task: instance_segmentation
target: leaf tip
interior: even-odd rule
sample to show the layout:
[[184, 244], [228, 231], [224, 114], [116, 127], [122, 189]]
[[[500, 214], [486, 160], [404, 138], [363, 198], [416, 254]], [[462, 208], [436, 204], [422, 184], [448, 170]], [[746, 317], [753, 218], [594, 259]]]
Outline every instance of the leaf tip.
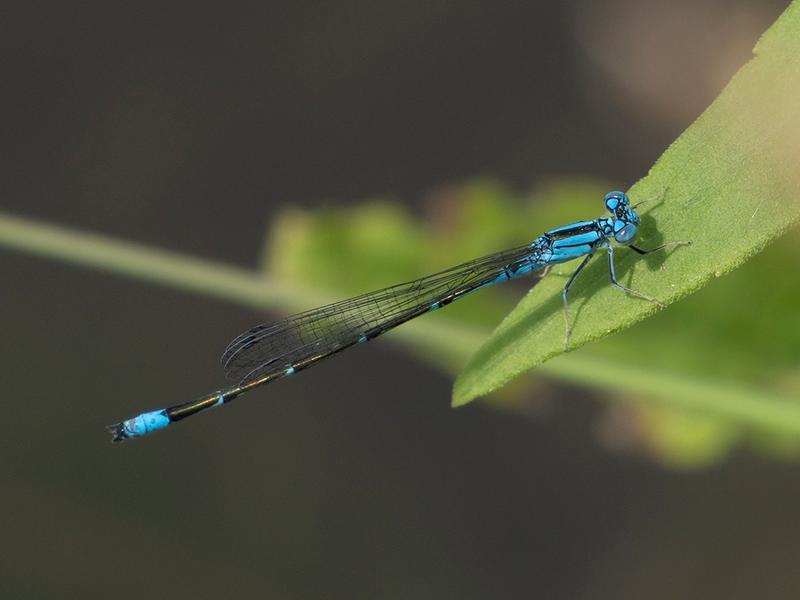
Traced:
[[457, 379], [453, 389], [451, 400], [451, 408], [458, 408], [470, 403], [481, 395], [480, 393], [476, 394], [468, 389], [464, 389], [464, 386], [460, 385], [458, 379]]

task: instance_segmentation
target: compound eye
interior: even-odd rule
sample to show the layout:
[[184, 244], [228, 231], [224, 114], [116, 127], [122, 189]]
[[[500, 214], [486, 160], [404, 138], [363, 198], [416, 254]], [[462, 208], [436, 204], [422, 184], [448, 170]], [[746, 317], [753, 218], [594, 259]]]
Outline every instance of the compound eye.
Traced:
[[632, 242], [635, 237], [637, 232], [637, 228], [635, 224], [631, 223], [626, 223], [624, 227], [617, 232], [614, 237], [617, 243], [624, 244], [628, 244]]
[[605, 195], [605, 205], [608, 211], [614, 214], [620, 205], [627, 206], [629, 202], [627, 195], [620, 191], [612, 191]]

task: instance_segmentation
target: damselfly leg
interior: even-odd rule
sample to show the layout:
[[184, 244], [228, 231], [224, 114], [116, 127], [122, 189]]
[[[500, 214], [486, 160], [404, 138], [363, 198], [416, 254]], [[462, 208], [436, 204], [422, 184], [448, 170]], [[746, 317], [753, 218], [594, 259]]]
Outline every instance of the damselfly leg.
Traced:
[[608, 255], [608, 263], [610, 278], [613, 285], [631, 295], [656, 304], [663, 309], [666, 305], [655, 298], [622, 285], [617, 281], [615, 272], [613, 248], [609, 243], [606, 247]]
[[[569, 347], [569, 341], [572, 327], [569, 319], [568, 302], [568, 293], [577, 276], [593, 256], [593, 254], [589, 254], [584, 259], [569, 279], [562, 293], [564, 321], [565, 321], [564, 352], [568, 351]], [[613, 257], [613, 248], [610, 243], [606, 245], [608, 256], [608, 263], [610, 279], [613, 285], [631, 295], [654, 303], [662, 308], [666, 306], [655, 298], [624, 286], [617, 281]], [[670, 241], [650, 249], [643, 249], [633, 245], [627, 246], [640, 255], [646, 255], [661, 250], [670, 246], [681, 245], [691, 245], [691, 241]]]
[[568, 293], [577, 276], [591, 259], [594, 253], [591, 253], [586, 256], [569, 279], [562, 292], [563, 308], [563, 312], [565, 324], [564, 351], [568, 351], [569, 338], [571, 333], [571, 326], [569, 318], [568, 303]]
[[663, 249], [669, 246], [676, 245], [691, 245], [692, 241], [670, 241], [650, 249], [643, 249], [631, 244], [632, 245], [627, 246], [634, 251], [641, 255], [646, 255]]

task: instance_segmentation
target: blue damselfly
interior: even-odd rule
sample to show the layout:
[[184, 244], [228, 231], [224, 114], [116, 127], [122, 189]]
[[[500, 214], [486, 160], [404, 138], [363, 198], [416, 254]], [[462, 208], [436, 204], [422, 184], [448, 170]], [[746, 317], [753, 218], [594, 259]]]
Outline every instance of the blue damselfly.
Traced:
[[627, 293], [662, 306], [655, 298], [621, 285], [616, 278], [612, 242], [629, 248], [642, 255], [661, 249], [670, 244], [686, 244], [690, 242], [671, 242], [646, 250], [633, 245], [640, 219], [625, 193], [617, 191], [605, 195], [605, 206], [612, 216], [576, 222], [546, 232], [529, 244], [483, 257], [432, 275], [308, 311], [268, 324], [256, 326], [237, 337], [228, 345], [221, 359], [226, 376], [237, 383], [195, 400], [142, 414], [109, 427], [115, 442], [145, 435], [207, 409], [225, 404], [256, 387], [295, 373], [353, 345], [366, 342], [409, 320], [445, 306], [481, 288], [538, 271], [545, 273], [550, 266], [584, 257], [565, 285], [562, 294], [565, 325], [564, 348], [568, 349], [571, 329], [568, 308], [568, 293], [578, 275], [598, 250], [606, 249], [611, 283]]

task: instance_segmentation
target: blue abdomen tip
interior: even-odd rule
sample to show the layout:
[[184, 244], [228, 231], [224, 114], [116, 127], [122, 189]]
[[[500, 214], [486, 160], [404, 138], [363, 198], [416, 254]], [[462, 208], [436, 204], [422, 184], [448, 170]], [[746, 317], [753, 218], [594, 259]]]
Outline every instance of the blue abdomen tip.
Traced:
[[169, 425], [170, 421], [164, 409], [141, 414], [125, 422], [124, 426], [130, 437], [138, 437], [146, 435]]

